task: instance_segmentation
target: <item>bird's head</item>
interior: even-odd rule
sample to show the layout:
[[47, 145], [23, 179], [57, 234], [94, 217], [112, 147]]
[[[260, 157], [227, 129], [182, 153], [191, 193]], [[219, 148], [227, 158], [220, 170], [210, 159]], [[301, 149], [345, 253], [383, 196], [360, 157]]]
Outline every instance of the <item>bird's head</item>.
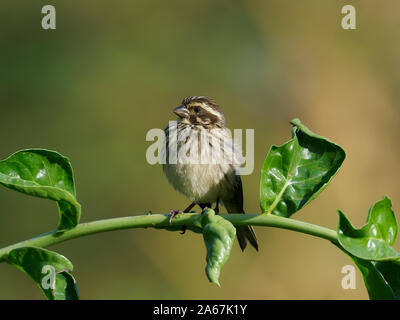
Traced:
[[184, 99], [179, 107], [175, 108], [173, 112], [180, 117], [182, 122], [193, 125], [197, 125], [221, 127], [225, 127], [225, 118], [219, 106], [211, 99], [207, 97], [203, 96], [190, 96]]

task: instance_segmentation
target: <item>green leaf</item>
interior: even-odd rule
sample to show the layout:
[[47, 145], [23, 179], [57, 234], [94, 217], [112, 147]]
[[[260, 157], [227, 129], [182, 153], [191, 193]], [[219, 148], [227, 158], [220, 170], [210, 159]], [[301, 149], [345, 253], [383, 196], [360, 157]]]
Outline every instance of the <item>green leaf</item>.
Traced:
[[56, 276], [56, 280], [54, 294], [54, 299], [57, 300], [78, 300], [80, 299], [76, 282], [72, 274], [66, 271], [62, 271], [64, 272], [57, 273]]
[[392, 261], [379, 261], [375, 263], [375, 268], [378, 270], [392, 290], [396, 299], [400, 301], [400, 264], [396, 263]]
[[73, 228], [79, 223], [81, 211], [81, 205], [77, 202], [72, 169], [69, 160], [56, 152], [42, 149], [27, 149], [15, 153], [5, 160], [0, 161], [0, 183], [6, 187], [32, 196], [55, 200], [58, 206], [60, 215], [58, 226], [59, 231]]
[[278, 216], [289, 217], [302, 208], [315, 198], [328, 185], [332, 178], [336, 175], [345, 158], [345, 153], [341, 147], [325, 138], [315, 134], [302, 124], [297, 118], [291, 121], [294, 126], [292, 130], [293, 138], [289, 141], [281, 146], [272, 146], [264, 162], [261, 173], [260, 186], [260, 205], [263, 213], [271, 213]]
[[350, 256], [359, 269], [363, 277], [370, 299], [400, 299], [400, 256], [392, 247], [396, 239], [398, 228], [394, 212], [391, 209], [392, 205], [391, 201], [388, 197], [384, 197], [383, 199], [375, 203], [369, 211], [367, 222], [361, 229], [356, 229], [342, 212], [338, 210], [339, 216], [339, 220], [337, 232], [340, 245], [342, 250]]
[[65, 257], [55, 252], [36, 247], [20, 247], [12, 250], [7, 256], [6, 261], [30, 276], [43, 292], [48, 300], [56, 300], [79, 299], [78, 293], [74, 279], [70, 273], [72, 271], [73, 267], [72, 263]]
[[343, 213], [339, 209], [339, 222], [337, 231], [339, 242], [343, 248], [353, 255], [361, 259], [379, 261], [390, 260], [400, 262], [400, 256], [392, 247], [398, 232], [398, 227], [394, 213], [391, 208], [392, 204], [390, 199], [386, 197], [384, 199], [375, 203], [369, 211], [367, 222], [361, 229], [354, 228], [351, 223]]
[[231, 223], [220, 216], [216, 215], [212, 209], [208, 209], [203, 213], [201, 222], [203, 229], [203, 236], [207, 251], [206, 259], [207, 263], [205, 271], [210, 282], [215, 283], [219, 286], [219, 278], [221, 270], [229, 258], [232, 246], [236, 233], [236, 229]]
[[[400, 265], [396, 265], [389, 261], [379, 262], [380, 266], [372, 261], [364, 260], [358, 258], [346, 252], [350, 257], [356, 265], [360, 271], [363, 277], [366, 288], [370, 299], [373, 300], [394, 300], [399, 299], [399, 283]], [[383, 273], [380, 269], [381, 268], [385, 269]], [[391, 265], [387, 265], [389, 262]]]

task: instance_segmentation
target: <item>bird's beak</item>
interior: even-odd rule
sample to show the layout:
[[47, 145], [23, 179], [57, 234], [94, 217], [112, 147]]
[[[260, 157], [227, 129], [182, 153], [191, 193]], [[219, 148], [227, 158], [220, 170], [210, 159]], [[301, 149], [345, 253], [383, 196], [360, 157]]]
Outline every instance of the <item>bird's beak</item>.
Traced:
[[173, 111], [175, 114], [181, 118], [188, 118], [189, 114], [189, 110], [183, 105], [180, 105], [180, 106], [174, 109]]

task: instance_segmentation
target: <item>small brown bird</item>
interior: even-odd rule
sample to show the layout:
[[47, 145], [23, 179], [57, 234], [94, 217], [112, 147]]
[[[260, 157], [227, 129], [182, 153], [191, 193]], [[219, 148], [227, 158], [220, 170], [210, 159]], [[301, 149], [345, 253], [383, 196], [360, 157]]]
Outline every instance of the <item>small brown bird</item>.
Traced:
[[[191, 96], [184, 99], [179, 107], [175, 108], [173, 112], [179, 117], [178, 121], [170, 123], [165, 130], [165, 139], [162, 151], [163, 163], [163, 170], [168, 180], [174, 188], [189, 198], [193, 202], [183, 212], [188, 212], [197, 204], [203, 209], [216, 203], [215, 211], [219, 212], [219, 202], [223, 204], [228, 213], [244, 213], [243, 206], [243, 193], [241, 179], [239, 173], [240, 167], [243, 162], [241, 152], [232, 139], [230, 130], [226, 128], [224, 115], [217, 104], [211, 99], [204, 96]], [[258, 245], [254, 230], [249, 226], [238, 226], [237, 231], [237, 236], [240, 247], [244, 251], [248, 241], [258, 251]], [[174, 217], [174, 211], [170, 217]]]

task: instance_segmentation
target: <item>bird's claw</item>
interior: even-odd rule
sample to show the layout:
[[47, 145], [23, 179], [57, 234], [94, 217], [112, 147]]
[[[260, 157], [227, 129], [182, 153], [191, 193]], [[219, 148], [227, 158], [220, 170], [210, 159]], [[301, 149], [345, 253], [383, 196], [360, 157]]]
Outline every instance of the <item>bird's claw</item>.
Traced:
[[182, 227], [182, 231], [179, 233], [183, 235], [184, 234], [185, 234], [187, 228], [186, 225], [183, 225]]
[[177, 214], [181, 214], [183, 213], [182, 210], [175, 210], [171, 209], [170, 212], [169, 223], [172, 224], [172, 220]]
[[[175, 210], [171, 209], [170, 212], [169, 223], [172, 224], [172, 220], [177, 214], [181, 214], [184, 212], [181, 210]], [[185, 234], [187, 227], [184, 225], [183, 224], [181, 234]]]

